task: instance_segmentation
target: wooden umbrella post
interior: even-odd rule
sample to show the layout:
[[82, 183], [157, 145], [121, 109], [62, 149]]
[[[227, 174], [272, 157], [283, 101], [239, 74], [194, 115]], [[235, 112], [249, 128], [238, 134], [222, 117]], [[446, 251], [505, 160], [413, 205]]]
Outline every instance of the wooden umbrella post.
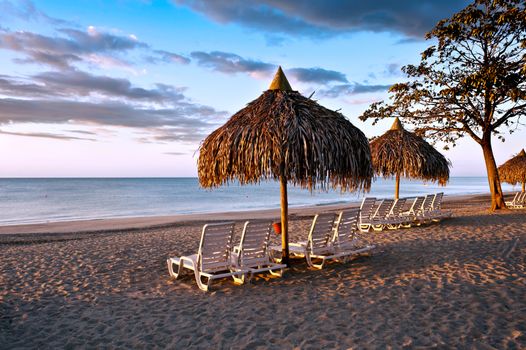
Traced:
[[395, 199], [399, 199], [399, 195], [400, 179], [400, 175], [398, 172], [396, 175], [395, 196]]
[[281, 206], [281, 223], [282, 245], [282, 262], [288, 266], [289, 266], [289, 257], [288, 234], [288, 209], [287, 186], [287, 179], [285, 175], [285, 165], [281, 163], [280, 170], [281, 171], [280, 178]]

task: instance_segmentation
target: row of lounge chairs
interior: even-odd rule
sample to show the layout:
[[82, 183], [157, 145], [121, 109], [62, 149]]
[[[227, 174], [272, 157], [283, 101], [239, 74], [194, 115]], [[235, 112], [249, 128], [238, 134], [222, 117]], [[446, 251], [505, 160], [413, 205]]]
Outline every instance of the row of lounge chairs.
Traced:
[[[281, 276], [286, 265], [280, 263], [279, 259], [273, 259], [271, 254], [281, 252], [281, 246], [269, 246], [269, 242], [272, 225], [272, 221], [247, 221], [244, 225], [239, 245], [233, 246], [234, 222], [228, 222], [204, 225], [197, 254], [167, 259], [169, 274], [177, 279], [185, 268], [194, 271], [196, 281], [200, 289], [208, 291], [213, 280], [228, 277], [233, 277], [234, 281], [241, 284], [251, 279], [254, 274], [265, 272]], [[356, 208], [336, 213], [326, 213], [315, 215], [306, 241], [288, 244], [291, 256], [305, 257], [308, 265], [315, 268], [321, 269], [326, 261], [331, 259], [345, 261], [351, 256], [373, 250], [374, 245], [363, 245], [356, 235], [357, 231], [360, 209]]]
[[517, 192], [514, 197], [512, 201], [510, 201], [506, 202], [506, 206], [511, 209], [519, 209], [526, 208], [526, 192]]
[[438, 193], [412, 198], [412, 201], [408, 198], [378, 200], [372, 197], [364, 198], [360, 208], [360, 218], [359, 229], [366, 232], [372, 230], [377, 231], [381, 231], [385, 229], [397, 229], [403, 227], [407, 227], [433, 221], [438, 221], [444, 218], [450, 217], [452, 213], [448, 211], [443, 211], [441, 208], [443, 197], [443, 193]]

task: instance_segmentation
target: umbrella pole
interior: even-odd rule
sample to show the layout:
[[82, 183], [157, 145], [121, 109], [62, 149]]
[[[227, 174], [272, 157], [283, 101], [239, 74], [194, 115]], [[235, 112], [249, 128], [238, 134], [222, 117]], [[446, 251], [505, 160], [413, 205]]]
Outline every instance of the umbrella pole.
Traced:
[[281, 221], [282, 247], [282, 262], [288, 266], [289, 266], [289, 257], [288, 234], [288, 209], [287, 186], [287, 180], [284, 174], [284, 165], [282, 165], [281, 168], [280, 182], [281, 202]]
[[400, 179], [400, 175], [398, 172], [396, 175], [395, 196], [395, 199], [399, 199], [399, 193]]

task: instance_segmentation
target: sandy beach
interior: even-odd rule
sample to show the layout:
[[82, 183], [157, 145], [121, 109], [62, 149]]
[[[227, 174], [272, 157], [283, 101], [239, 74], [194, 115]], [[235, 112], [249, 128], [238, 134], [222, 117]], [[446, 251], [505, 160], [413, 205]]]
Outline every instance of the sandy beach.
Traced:
[[[194, 253], [197, 249], [202, 224], [208, 220], [231, 219], [241, 222], [248, 217], [275, 217], [278, 211], [270, 211], [171, 218], [135, 219], [123, 223], [118, 221], [66, 223], [0, 228], [0, 348], [72, 348], [76, 347], [141, 348], [266, 348], [281, 349], [302, 348], [435, 348], [515, 349], [526, 348], [526, 209], [488, 214], [486, 196], [446, 198], [444, 208], [455, 212], [453, 217], [438, 224], [362, 235], [363, 239], [374, 243], [379, 247], [369, 256], [361, 256], [346, 264], [331, 263], [321, 271], [308, 269], [304, 260], [295, 261], [283, 278], [256, 277], [251, 284], [240, 286], [228, 279], [215, 283], [213, 292], [205, 293], [198, 289], [191, 274], [177, 281], [169, 278], [165, 263], [167, 257]], [[312, 213], [322, 210], [337, 210], [336, 206], [293, 210], [291, 217], [291, 240], [305, 238]]]

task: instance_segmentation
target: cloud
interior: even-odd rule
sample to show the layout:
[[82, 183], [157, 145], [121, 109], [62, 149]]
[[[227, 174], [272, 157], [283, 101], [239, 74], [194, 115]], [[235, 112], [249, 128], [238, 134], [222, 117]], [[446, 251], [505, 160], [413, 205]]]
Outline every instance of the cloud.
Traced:
[[337, 0], [320, 1], [316, 0], [305, 0], [301, 1], [291, 0], [269, 0], [247, 1], [241, 0], [221, 1], [189, 0], [172, 0], [175, 4], [188, 7], [209, 17], [217, 22], [225, 24], [237, 24], [266, 33], [283, 34], [316, 38], [328, 37], [356, 31], [391, 32], [401, 33], [406, 36], [421, 38], [425, 32], [429, 31], [438, 21], [451, 15], [468, 5], [472, 1], [466, 0], [411, 0], [399, 1], [385, 0], [367, 1], [351, 0], [347, 1]]
[[208, 52], [197, 51], [191, 53], [191, 57], [197, 61], [198, 65], [209, 68], [215, 71], [229, 74], [233, 74], [242, 72], [257, 76], [260, 75], [266, 76], [275, 70], [276, 66], [272, 64], [256, 60], [246, 59], [238, 55], [231, 53], [218, 51]]
[[391, 64], [387, 64], [383, 73], [384, 73], [384, 76], [401, 76], [402, 74], [401, 69], [401, 65], [397, 63], [389, 63]]
[[324, 97], [333, 98], [337, 98], [343, 96], [348, 96], [367, 93], [386, 92], [390, 87], [390, 85], [369, 85], [357, 83], [352, 83], [350, 84], [344, 84], [336, 85], [324, 90], [320, 90], [318, 94]]
[[67, 132], [79, 134], [88, 135], [97, 135], [97, 133], [91, 131], [81, 130], [66, 130]]
[[[183, 93], [184, 89], [162, 84], [156, 84], [154, 89], [146, 89], [134, 86], [128, 80], [94, 75], [79, 71], [69, 71], [65, 72], [45, 72], [29, 77], [29, 82], [5, 75], [0, 76], [0, 95], [9, 96], [0, 100], [0, 125], [22, 124], [33, 123], [41, 125], [51, 124], [80, 125], [107, 127], [126, 127], [140, 129], [148, 134], [147, 141], [164, 143], [173, 141], [198, 142], [217, 125], [217, 119], [226, 116], [226, 112], [217, 110], [209, 106], [198, 104], [188, 99]], [[70, 129], [70, 133], [94, 136], [95, 134], [88, 131]], [[53, 134], [55, 138], [84, 139], [83, 137]], [[47, 134], [31, 135], [21, 135], [16, 136], [52, 137]]]
[[[215, 71], [227, 74], [247, 73], [252, 76], [258, 77], [267, 77], [273, 74], [277, 68], [276, 64], [244, 58], [234, 53], [216, 51], [210, 52], [205, 52], [199, 51], [191, 53], [191, 57], [196, 61], [198, 65], [209, 68]], [[318, 67], [312, 68], [293, 68], [286, 70], [286, 73], [299, 82], [307, 83], [326, 84], [332, 82], [348, 82], [345, 74], [337, 71], [329, 70]]]
[[319, 68], [293, 68], [286, 71], [297, 80], [302, 82], [311, 83], [326, 84], [330, 82], [340, 82], [344, 83], [348, 82], [347, 78], [343, 73], [336, 71]]
[[87, 138], [71, 136], [61, 134], [45, 133], [30, 133], [16, 132], [12, 132], [0, 130], [0, 134], [8, 135], [13, 136], [32, 137], [39, 138], [45, 138], [50, 139], [70, 141], [73, 140], [92, 141], [96, 141], [95, 139], [91, 138]]
[[33, 123], [42, 124], [61, 124], [140, 128], [146, 130], [152, 135], [152, 139], [163, 142], [176, 140], [190, 142], [200, 141], [213, 128], [217, 126], [214, 121], [217, 116], [221, 116], [226, 114], [210, 107], [186, 102], [181, 102], [169, 108], [142, 108], [131, 106], [126, 103], [109, 101], [100, 103], [72, 101], [4, 98], [0, 100], [0, 124], [6, 125], [11, 124]]
[[32, 100], [8, 98], [0, 99], [0, 124], [17, 123], [46, 123], [55, 124], [76, 122], [83, 124], [90, 124], [110, 126], [120, 126], [141, 128], [171, 126], [184, 127], [205, 127], [210, 125], [204, 120], [219, 113], [213, 109], [214, 108], [183, 102], [172, 108], [136, 108], [125, 103], [110, 101], [98, 103], [90, 102], [52, 100]]
[[169, 155], [177, 156], [181, 155], [185, 155], [189, 153], [181, 152], [164, 152], [164, 154]]
[[147, 59], [150, 63], [157, 63], [161, 62], [168, 63], [189, 64], [191, 61], [189, 58], [175, 53], [163, 50], [154, 50], [155, 55], [157, 56], [148, 56]]
[[19, 19], [28, 20], [41, 21], [49, 23], [53, 25], [72, 25], [72, 22], [67, 21], [49, 16], [42, 11], [36, 8], [32, 1], [26, 0], [18, 0], [15, 2], [4, 0], [0, 2], [0, 18], [3, 22], [7, 21], [12, 17], [21, 18]]
[[184, 89], [164, 84], [155, 84], [155, 88], [149, 89], [133, 86], [130, 81], [126, 79], [95, 75], [81, 71], [68, 70], [64, 72], [49, 71], [30, 76], [30, 82], [26, 82], [11, 76], [0, 75], [0, 95], [13, 96], [40, 97], [67, 97], [74, 98], [90, 96], [95, 97], [102, 97], [125, 99], [130, 101], [152, 103], [170, 103], [183, 102], [186, 98], [183, 93]]
[[102, 64], [111, 61], [114, 65], [118, 62], [125, 66], [129, 64], [117, 56], [125, 52], [136, 49], [144, 49], [150, 46], [137, 40], [133, 36], [118, 35], [100, 32], [95, 27], [89, 27], [87, 31], [81, 31], [76, 29], [68, 28], [58, 30], [64, 36], [49, 36], [23, 31], [12, 32], [5, 29], [0, 30], [0, 48], [18, 52], [26, 56], [22, 59], [16, 59], [20, 63], [34, 63], [48, 65], [62, 70], [70, 67], [72, 63], [83, 61]]
[[89, 96], [102, 95], [108, 97], [124, 98], [131, 100], [142, 100], [148, 102], [176, 102], [185, 100], [182, 90], [165, 84], [156, 84], [156, 88], [152, 89], [146, 89], [133, 86], [129, 80], [125, 79], [94, 75], [80, 71], [53, 72], [45, 72], [32, 76], [33, 81], [45, 86], [46, 90], [56, 91], [61, 94], [85, 96]]

